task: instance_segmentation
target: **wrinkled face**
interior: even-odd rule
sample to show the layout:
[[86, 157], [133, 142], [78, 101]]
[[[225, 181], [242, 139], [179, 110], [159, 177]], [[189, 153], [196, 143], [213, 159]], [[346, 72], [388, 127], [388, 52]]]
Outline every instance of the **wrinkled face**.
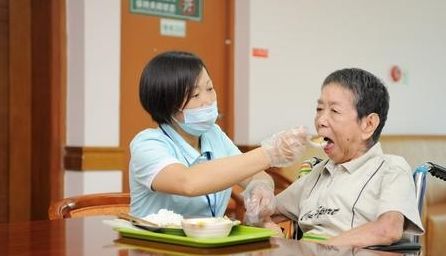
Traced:
[[331, 83], [323, 87], [320, 97], [317, 103], [317, 109], [315, 119], [315, 125], [318, 135], [323, 136], [328, 143], [324, 148], [324, 151], [331, 160], [338, 164], [344, 163], [363, 155], [367, 150], [367, 142], [368, 134], [364, 131], [366, 123], [365, 118], [358, 121], [353, 92], [336, 83]]
[[[188, 103], [182, 108], [186, 109], [191, 109], [208, 106], [217, 100], [217, 96], [211, 79], [208, 73], [204, 67], [202, 70], [197, 80], [196, 86], [193, 92], [192, 91], [192, 96]], [[175, 118], [180, 121], [184, 121], [183, 113], [180, 111], [175, 114]]]

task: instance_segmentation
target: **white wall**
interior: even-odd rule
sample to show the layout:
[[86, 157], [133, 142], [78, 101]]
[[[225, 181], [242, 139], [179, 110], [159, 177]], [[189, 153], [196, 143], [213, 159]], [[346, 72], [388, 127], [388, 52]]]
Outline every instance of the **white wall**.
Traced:
[[[264, 137], [278, 130], [287, 128], [301, 123], [313, 130], [313, 118], [321, 83], [328, 74], [335, 70], [346, 67], [359, 67], [370, 71], [382, 79], [387, 84], [391, 99], [388, 121], [384, 130], [384, 134], [446, 134], [446, 108], [441, 105], [445, 93], [446, 82], [442, 75], [446, 66], [446, 2], [439, 0], [418, 1], [414, 0], [372, 1], [308, 1], [286, 0], [276, 1], [260, 0], [236, 1], [236, 34], [235, 45], [236, 73], [235, 88], [236, 96], [235, 141], [239, 144], [257, 144]], [[389, 75], [390, 67], [395, 64], [401, 67], [404, 73], [403, 81], [396, 83], [391, 82]], [[269, 50], [269, 58], [260, 58], [251, 56], [251, 48], [264, 48]]]
[[249, 95], [250, 91], [250, 62], [251, 58], [249, 57], [250, 45], [250, 36], [251, 38], [250, 29], [250, 0], [245, 1], [235, 1], [236, 5], [235, 10], [235, 19], [236, 19], [234, 31], [235, 37], [235, 45], [234, 52], [236, 59], [234, 66], [234, 116], [235, 114], [234, 121], [235, 129], [234, 140], [241, 145], [249, 145], [250, 109], [250, 99]]
[[[119, 147], [119, 119], [120, 115], [119, 106], [120, 80], [120, 32], [121, 2], [117, 0], [67, 0], [67, 98], [67, 146], [96, 147]], [[122, 170], [101, 171], [93, 170], [75, 171], [67, 170], [64, 177], [65, 187], [64, 197], [75, 195], [104, 192], [122, 192]]]
[[119, 146], [119, 119], [120, 67], [120, 0], [67, 0], [67, 46], [68, 50], [67, 63], [68, 79], [67, 92], [67, 145], [72, 146], [108, 146], [115, 147]]
[[[387, 83], [391, 96], [391, 106], [388, 122], [384, 132], [388, 134], [446, 134], [446, 108], [441, 105], [446, 90], [442, 72], [446, 66], [446, 2], [439, 0], [418, 1], [414, 0], [371, 1], [337, 0], [330, 1], [270, 0], [236, 0], [235, 46], [235, 143], [240, 144], [257, 144], [265, 137], [276, 131], [300, 124], [313, 128], [312, 120], [321, 82], [330, 72], [343, 67], [360, 67], [375, 73]], [[119, 145], [120, 21], [120, 0], [67, 0], [68, 59], [67, 120], [67, 146], [97, 146], [114, 147]], [[110, 172], [67, 172], [65, 181], [66, 195], [94, 192], [120, 191], [121, 171]], [[407, 75], [399, 84], [391, 83], [388, 76], [389, 68], [395, 64], [399, 65]], [[251, 48], [264, 48], [269, 50], [269, 58], [251, 57]], [[100, 187], [101, 191], [94, 191], [90, 185], [98, 180], [109, 187]]]

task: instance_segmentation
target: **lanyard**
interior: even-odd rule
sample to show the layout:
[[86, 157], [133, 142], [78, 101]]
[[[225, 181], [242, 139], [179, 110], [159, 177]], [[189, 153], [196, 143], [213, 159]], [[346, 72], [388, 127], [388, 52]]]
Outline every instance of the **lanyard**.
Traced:
[[[202, 162], [211, 160], [211, 153], [208, 151], [204, 152], [196, 159], [191, 163], [189, 163], [189, 162], [185, 156], [185, 150], [179, 145], [180, 148], [183, 152], [183, 156], [189, 167]], [[216, 204], [217, 200], [216, 193], [212, 193], [213, 197], [213, 204], [211, 204], [211, 200], [209, 194], [205, 195], [212, 217], [216, 217]], [[161, 126], [159, 126], [159, 127], [166, 136], [175, 143], [175, 142]]]
[[[216, 203], [217, 199], [216, 197], [216, 193], [212, 193], [214, 201], [212, 206], [211, 201], [209, 194], [206, 194], [205, 196], [207, 200], [210, 211], [211, 211], [212, 217], [215, 217], [216, 215]], [[206, 157], [206, 161], [210, 161], [211, 160], [211, 156], [210, 152], [206, 151], [201, 154], [190, 166], [203, 162], [203, 156]]]

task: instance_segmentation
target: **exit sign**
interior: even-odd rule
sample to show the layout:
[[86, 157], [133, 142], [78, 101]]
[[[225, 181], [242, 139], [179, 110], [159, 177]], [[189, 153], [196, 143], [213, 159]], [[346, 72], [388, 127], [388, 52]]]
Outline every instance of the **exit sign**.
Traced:
[[203, 4], [202, 0], [130, 0], [130, 12], [139, 14], [150, 15], [165, 17], [198, 21], [202, 20], [202, 14]]

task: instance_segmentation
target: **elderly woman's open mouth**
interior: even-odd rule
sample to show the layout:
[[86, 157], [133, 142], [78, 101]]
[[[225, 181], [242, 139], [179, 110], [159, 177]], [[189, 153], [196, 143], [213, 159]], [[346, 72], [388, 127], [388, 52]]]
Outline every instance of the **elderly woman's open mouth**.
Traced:
[[334, 146], [334, 144], [333, 140], [327, 137], [324, 137], [325, 142], [326, 142], [324, 147], [323, 148], [325, 153], [328, 154], [329, 154]]

